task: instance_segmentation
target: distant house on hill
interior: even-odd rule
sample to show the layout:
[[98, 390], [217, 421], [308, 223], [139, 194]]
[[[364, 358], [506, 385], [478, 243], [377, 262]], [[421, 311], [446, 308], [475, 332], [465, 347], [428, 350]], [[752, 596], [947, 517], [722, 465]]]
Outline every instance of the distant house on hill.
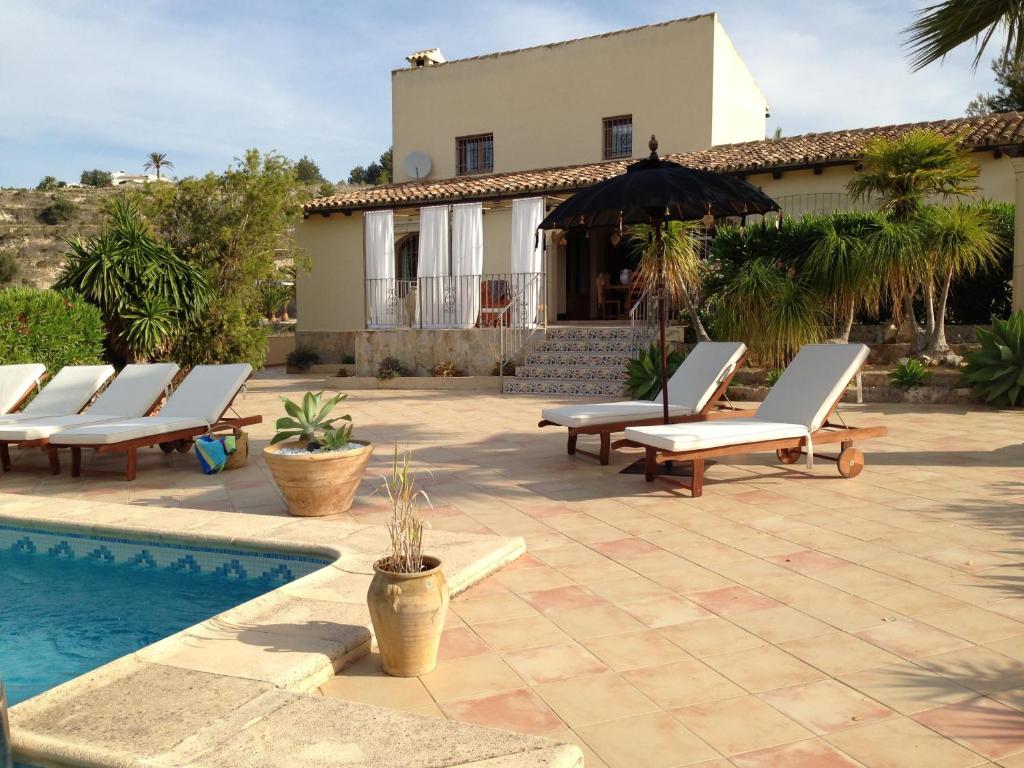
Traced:
[[111, 173], [111, 185], [116, 186], [127, 184], [143, 184], [147, 182], [169, 182], [169, 179], [162, 177], [158, 177], [154, 174], [141, 174], [137, 175], [129, 174], [122, 170]]

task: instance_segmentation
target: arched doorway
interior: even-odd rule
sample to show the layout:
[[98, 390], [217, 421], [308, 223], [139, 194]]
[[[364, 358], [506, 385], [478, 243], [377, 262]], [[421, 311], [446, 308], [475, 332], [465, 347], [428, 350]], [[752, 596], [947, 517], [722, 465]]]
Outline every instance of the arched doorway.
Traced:
[[401, 281], [408, 281], [415, 280], [417, 276], [418, 258], [418, 233], [410, 233], [400, 238], [396, 244], [395, 249], [396, 269], [395, 274], [397, 279]]

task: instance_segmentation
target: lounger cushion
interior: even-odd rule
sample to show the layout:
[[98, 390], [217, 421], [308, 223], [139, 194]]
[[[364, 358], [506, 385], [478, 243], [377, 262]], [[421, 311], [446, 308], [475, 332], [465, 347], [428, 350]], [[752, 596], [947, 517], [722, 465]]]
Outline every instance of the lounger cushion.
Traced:
[[219, 420], [253, 371], [249, 364], [226, 364], [224, 365], [203, 365], [194, 367], [185, 379], [161, 409], [160, 415], [166, 417], [182, 417], [202, 420], [208, 424], [213, 424]]
[[63, 430], [110, 421], [116, 418], [111, 416], [95, 415], [91, 410], [85, 413], [63, 416], [39, 417], [26, 417], [20, 420], [0, 421], [0, 441], [17, 441], [46, 439]]
[[145, 415], [159, 397], [167, 391], [179, 369], [176, 363], [153, 363], [151, 364], [134, 364], [125, 366], [110, 385], [88, 410], [89, 416], [132, 417]]
[[[733, 371], [746, 351], [745, 345], [740, 342], [701, 342], [694, 347], [668, 382], [669, 404], [687, 407], [693, 413], [698, 413], [703, 409], [719, 386]], [[661, 402], [660, 391], [655, 400]]]
[[808, 428], [798, 424], [776, 423], [751, 418], [716, 421], [705, 421], [682, 424], [648, 426], [627, 428], [624, 433], [625, 439], [666, 451], [679, 452], [713, 448], [729, 445], [741, 446], [748, 443], [780, 439], [806, 437]]
[[46, 369], [43, 364], [14, 364], [0, 366], [0, 414], [6, 414], [18, 405], [24, 397], [40, 380]]
[[[592, 403], [543, 409], [542, 417], [546, 420], [565, 427], [578, 428], [623, 422], [641, 421], [660, 418], [664, 414], [661, 402], [643, 401], [621, 401], [609, 403]], [[685, 406], [670, 405], [669, 410], [670, 417], [678, 417], [690, 415], [694, 412]]]
[[175, 417], [157, 416], [113, 420], [60, 431], [49, 438], [52, 445], [104, 445], [142, 438], [156, 437], [181, 430], [207, 428], [207, 422], [202, 419]]
[[868, 346], [861, 344], [815, 344], [803, 346], [757, 410], [755, 418], [771, 422], [800, 424], [811, 430], [818, 430], [828, 416], [833, 405], [862, 366], [868, 355]]
[[65, 366], [45, 385], [40, 393], [23, 410], [24, 415], [51, 416], [69, 415], [77, 413], [85, 407], [104, 383], [114, 374], [114, 367], [107, 365], [94, 366]]
[[[746, 351], [745, 345], [739, 342], [702, 342], [694, 348], [668, 382], [670, 418], [686, 416], [698, 413], [703, 409], [720, 385], [733, 371]], [[624, 401], [609, 403], [595, 403], [544, 409], [541, 414], [544, 419], [563, 426], [577, 428], [620, 422], [637, 421], [657, 418], [663, 414], [660, 392], [654, 401]]]

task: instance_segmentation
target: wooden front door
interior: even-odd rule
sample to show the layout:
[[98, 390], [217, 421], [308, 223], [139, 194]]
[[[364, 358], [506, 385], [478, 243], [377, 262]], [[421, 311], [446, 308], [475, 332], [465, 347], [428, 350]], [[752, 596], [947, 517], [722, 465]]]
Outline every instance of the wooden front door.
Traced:
[[589, 320], [591, 311], [591, 277], [590, 242], [582, 232], [569, 232], [567, 236], [567, 242], [565, 256], [565, 271], [566, 307], [565, 320]]

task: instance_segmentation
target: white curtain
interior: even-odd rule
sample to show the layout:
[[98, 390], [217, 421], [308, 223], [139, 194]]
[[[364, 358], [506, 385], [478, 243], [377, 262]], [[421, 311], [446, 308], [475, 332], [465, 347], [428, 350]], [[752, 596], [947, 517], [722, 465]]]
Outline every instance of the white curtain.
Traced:
[[513, 322], [518, 327], [535, 328], [537, 324], [541, 299], [541, 274], [543, 267], [543, 234], [537, 229], [544, 217], [544, 198], [513, 199], [512, 215], [511, 269], [514, 283], [512, 289], [516, 294], [516, 304], [513, 310]]
[[452, 287], [455, 292], [456, 299], [453, 322], [457, 327], [469, 328], [475, 326], [480, 310], [480, 285], [483, 268], [483, 227], [482, 220], [483, 212], [481, 203], [455, 204], [452, 208]]
[[420, 224], [417, 273], [421, 311], [421, 324], [425, 327], [443, 327], [451, 323], [451, 297], [448, 290], [450, 267], [449, 244], [449, 215], [448, 206], [434, 206], [420, 208]]
[[368, 327], [387, 327], [397, 325], [402, 314], [401, 299], [398, 295], [395, 273], [394, 233], [393, 210], [365, 212], [364, 217], [364, 242], [366, 265], [366, 275], [368, 279], [367, 297]]

